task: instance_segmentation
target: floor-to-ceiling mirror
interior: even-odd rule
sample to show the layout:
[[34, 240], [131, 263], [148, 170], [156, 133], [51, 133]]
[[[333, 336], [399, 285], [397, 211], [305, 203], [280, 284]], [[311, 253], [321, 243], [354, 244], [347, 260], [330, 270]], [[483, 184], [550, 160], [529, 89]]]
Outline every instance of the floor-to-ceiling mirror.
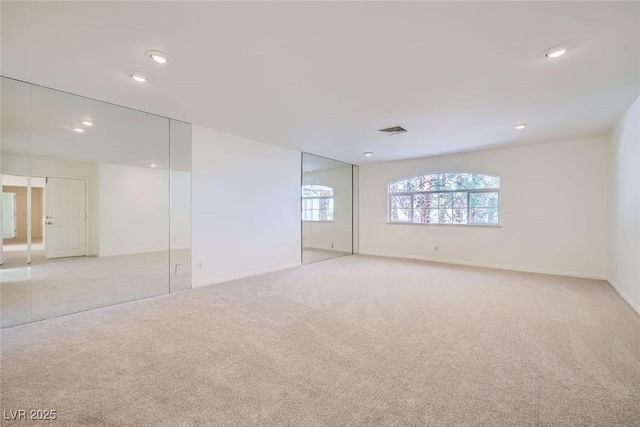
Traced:
[[1, 326], [9, 326], [190, 288], [190, 187], [191, 125], [182, 122], [2, 77], [2, 143], [1, 147], [2, 199], [2, 264], [0, 272]]
[[170, 192], [170, 230], [171, 234], [170, 249], [170, 264], [171, 268], [170, 281], [170, 291], [175, 292], [191, 288], [191, 171], [191, 124], [170, 119], [170, 181], [171, 185]]
[[353, 231], [357, 229], [357, 215], [354, 215], [354, 206], [357, 206], [357, 191], [354, 192], [354, 182], [357, 182], [357, 167], [350, 164], [306, 153], [302, 153], [302, 187], [301, 191], [302, 219], [302, 263], [307, 264], [353, 254], [357, 246], [357, 234]]

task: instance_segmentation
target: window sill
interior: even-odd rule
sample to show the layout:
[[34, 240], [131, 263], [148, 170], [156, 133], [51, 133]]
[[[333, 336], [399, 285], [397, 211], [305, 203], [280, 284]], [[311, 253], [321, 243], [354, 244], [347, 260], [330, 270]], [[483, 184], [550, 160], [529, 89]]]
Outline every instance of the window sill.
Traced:
[[386, 224], [389, 225], [404, 225], [427, 226], [434, 226], [457, 227], [477, 227], [498, 228], [502, 228], [502, 224], [452, 224], [430, 223], [421, 223], [399, 222], [391, 222], [387, 221]]
[[303, 223], [333, 223], [336, 221], [334, 220], [302, 220]]

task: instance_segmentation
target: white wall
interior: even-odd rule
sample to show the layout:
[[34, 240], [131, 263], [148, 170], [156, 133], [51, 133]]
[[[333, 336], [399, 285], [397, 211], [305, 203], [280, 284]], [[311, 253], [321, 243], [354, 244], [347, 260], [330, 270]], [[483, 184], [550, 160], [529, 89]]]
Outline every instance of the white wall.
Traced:
[[352, 166], [304, 173], [303, 180], [304, 185], [320, 185], [334, 188], [334, 220], [330, 222], [303, 221], [303, 247], [332, 250], [352, 253], [352, 249], [353, 231], [352, 232], [353, 218], [352, 214], [353, 196], [352, 169]]
[[610, 217], [609, 228], [609, 281], [630, 305], [640, 314], [640, 98], [638, 98], [618, 123], [610, 135], [609, 166], [610, 197], [609, 202]]
[[100, 256], [110, 256], [168, 250], [169, 238], [169, 174], [167, 170], [127, 166], [101, 163], [99, 167], [100, 247], [99, 252]]
[[[428, 158], [360, 166], [360, 253], [429, 260], [508, 269], [604, 279], [607, 275], [607, 137], [532, 145]], [[485, 173], [501, 177], [502, 227], [387, 224], [387, 184], [400, 178], [441, 171], [464, 171]], [[439, 251], [433, 250], [437, 244]]]
[[[301, 156], [299, 152], [197, 126], [192, 126], [192, 241], [193, 287], [205, 285], [300, 265], [300, 180]], [[197, 269], [200, 262], [203, 269]]]

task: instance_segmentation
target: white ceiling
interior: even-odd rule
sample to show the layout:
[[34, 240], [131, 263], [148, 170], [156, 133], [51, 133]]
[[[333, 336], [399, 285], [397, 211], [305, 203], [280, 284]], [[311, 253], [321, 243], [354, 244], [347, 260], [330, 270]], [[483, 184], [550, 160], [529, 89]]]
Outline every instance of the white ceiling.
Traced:
[[[559, 140], [605, 134], [640, 93], [640, 2], [181, 2], [2, 2], [2, 74], [8, 76], [245, 136], [357, 164], [462, 151], [497, 146]], [[569, 54], [554, 61], [543, 58], [542, 51], [561, 42], [573, 44]], [[151, 48], [171, 54], [174, 60], [164, 67], [151, 62], [143, 54]], [[410, 130], [407, 134], [390, 137], [377, 134], [377, 129], [399, 124]], [[137, 84], [127, 77], [134, 70], [149, 76], [149, 84]], [[518, 121], [530, 124], [523, 132], [513, 129]], [[374, 151], [374, 157], [364, 158], [363, 151]]]

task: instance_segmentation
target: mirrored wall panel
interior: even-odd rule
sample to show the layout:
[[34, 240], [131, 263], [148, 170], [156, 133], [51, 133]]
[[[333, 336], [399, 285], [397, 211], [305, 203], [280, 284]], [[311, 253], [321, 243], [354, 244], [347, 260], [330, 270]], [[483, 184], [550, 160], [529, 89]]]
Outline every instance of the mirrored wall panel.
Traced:
[[170, 247], [170, 291], [175, 292], [191, 288], [191, 158], [191, 124], [170, 119], [170, 230], [171, 234]]
[[2, 177], [2, 264], [0, 272], [1, 326], [5, 327], [190, 288], [190, 160], [191, 128], [189, 124], [39, 86], [2, 78], [2, 139], [0, 164]]
[[354, 213], [354, 205], [357, 206], [357, 200], [354, 201], [354, 165], [306, 153], [302, 153], [302, 160], [302, 263], [307, 264], [353, 254], [354, 250], [354, 220], [358, 220]]

